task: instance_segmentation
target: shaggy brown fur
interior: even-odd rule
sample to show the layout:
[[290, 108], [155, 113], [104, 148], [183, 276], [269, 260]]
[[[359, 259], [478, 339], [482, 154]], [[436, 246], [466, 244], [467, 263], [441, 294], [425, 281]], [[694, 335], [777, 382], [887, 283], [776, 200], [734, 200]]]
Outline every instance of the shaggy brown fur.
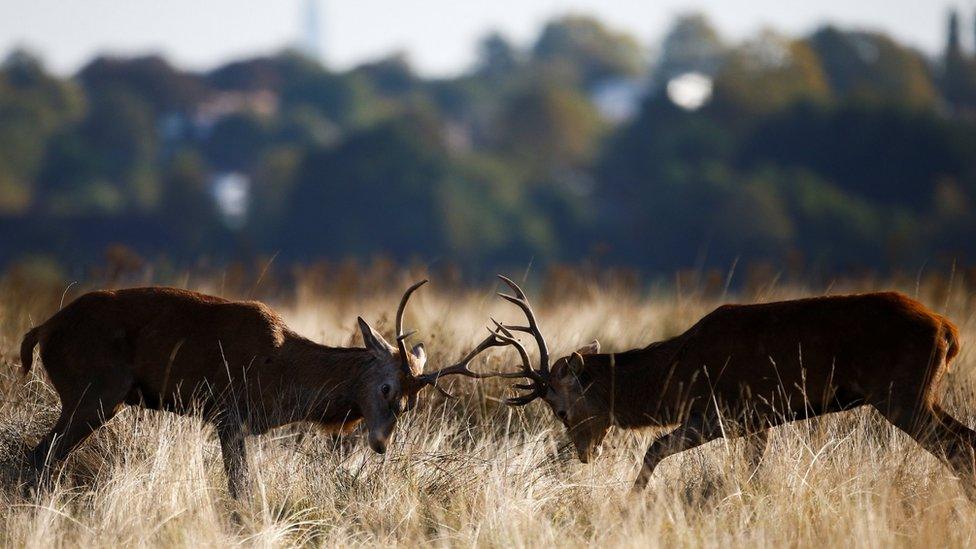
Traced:
[[641, 349], [609, 354], [575, 354], [555, 362], [546, 399], [558, 417], [567, 425], [583, 460], [588, 460], [612, 424], [624, 428], [679, 425], [648, 448], [635, 488], [643, 488], [656, 465], [667, 456], [724, 436], [748, 435], [752, 443], [753, 460], [758, 463], [765, 448], [768, 427], [868, 404], [963, 476], [966, 489], [973, 496], [973, 455], [976, 433], [941, 409], [938, 388], [959, 348], [958, 330], [949, 320], [900, 293], [879, 293], [860, 295], [825, 297], [755, 305], [724, 305], [707, 315], [683, 334]]
[[[26, 334], [21, 350], [22, 366], [26, 374], [32, 366], [34, 346], [39, 343], [41, 360], [62, 402], [62, 412], [56, 424], [31, 453], [30, 460], [37, 469], [62, 459], [125, 404], [200, 416], [213, 423], [219, 436], [231, 494], [235, 497], [245, 489], [246, 469], [244, 437], [299, 420], [314, 421], [338, 432], [348, 432], [365, 418], [370, 431], [370, 445], [382, 453], [399, 413], [409, 407], [422, 385], [400, 369], [398, 353], [360, 319], [364, 340], [381, 348], [335, 348], [316, 344], [292, 332], [272, 309], [259, 302], [234, 302], [186, 290], [152, 287], [87, 293]], [[418, 347], [410, 358], [412, 367], [423, 368], [424, 352]]]

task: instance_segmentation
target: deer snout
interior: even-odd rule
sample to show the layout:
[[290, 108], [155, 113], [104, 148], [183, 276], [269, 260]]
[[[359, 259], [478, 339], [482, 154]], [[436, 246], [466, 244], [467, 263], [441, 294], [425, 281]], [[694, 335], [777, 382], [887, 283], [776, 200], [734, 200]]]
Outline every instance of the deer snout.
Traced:
[[577, 442], [575, 442], [578, 458], [582, 464], [587, 464], [603, 455], [603, 446], [602, 442], [581, 441]]
[[386, 441], [377, 440], [370, 437], [369, 444], [372, 450], [379, 454], [385, 454], [386, 450]]
[[591, 448], [588, 444], [584, 443], [577, 443], [576, 447], [578, 458], [581, 463], [585, 464], [589, 463], [592, 457], [591, 454]]
[[379, 454], [383, 454], [386, 452], [389, 441], [392, 438], [393, 424], [382, 429], [374, 429], [369, 431], [368, 440], [369, 445], [372, 450]]

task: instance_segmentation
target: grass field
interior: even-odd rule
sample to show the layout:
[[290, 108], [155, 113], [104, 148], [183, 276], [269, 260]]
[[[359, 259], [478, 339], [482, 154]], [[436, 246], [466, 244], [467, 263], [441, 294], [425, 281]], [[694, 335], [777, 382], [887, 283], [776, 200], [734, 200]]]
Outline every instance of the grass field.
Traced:
[[[460, 398], [450, 402], [428, 391], [421, 406], [402, 421], [386, 456], [374, 455], [357, 434], [341, 442], [310, 427], [287, 428], [248, 441], [258, 488], [252, 500], [239, 505], [229, 499], [215, 435], [199, 421], [164, 413], [127, 409], [91, 438], [67, 461], [52, 491], [25, 498], [17, 486], [20, 454], [54, 423], [59, 404], [40, 367], [24, 380], [16, 355], [20, 338], [31, 322], [42, 322], [59, 304], [65, 286], [34, 284], [29, 278], [6, 278], [0, 286], [0, 506], [0, 545], [23, 547], [76, 546], [350, 546], [403, 545], [514, 547], [552, 545], [741, 547], [745, 546], [970, 547], [976, 544], [976, 511], [947, 469], [897, 430], [866, 410], [775, 428], [763, 464], [754, 475], [745, 464], [738, 442], [721, 440], [665, 460], [639, 498], [628, 494], [644, 449], [654, 433], [612, 432], [604, 456], [590, 465], [579, 464], [564, 435], [542, 403], [511, 410], [497, 402], [507, 392], [503, 382], [450, 381]], [[967, 344], [976, 340], [976, 296], [958, 276], [955, 282], [864, 282], [813, 288], [772, 284], [754, 286], [733, 295], [698, 284], [674, 283], [648, 290], [603, 279], [548, 280], [531, 288], [552, 351], [560, 355], [597, 336], [606, 350], [624, 350], [679, 333], [719, 303], [764, 301], [805, 295], [898, 287], [952, 318], [963, 331], [963, 350], [945, 387], [947, 409], [970, 426], [976, 422], [976, 357]], [[360, 344], [354, 318], [361, 313], [389, 334], [399, 293], [410, 275], [385, 284], [306, 284], [268, 298], [295, 330], [319, 342], [334, 345]], [[517, 314], [494, 297], [491, 284], [468, 289], [435, 281], [410, 302], [407, 326], [418, 328], [430, 354], [429, 369], [454, 360], [483, 337], [488, 315], [515, 321]], [[184, 279], [176, 283], [232, 297], [246, 292], [228, 291], [219, 279]], [[496, 368], [512, 360], [511, 351], [493, 350], [474, 366]], [[234, 509], [241, 514], [240, 526], [228, 519]], [[66, 300], [80, 294], [78, 286], [68, 289]]]

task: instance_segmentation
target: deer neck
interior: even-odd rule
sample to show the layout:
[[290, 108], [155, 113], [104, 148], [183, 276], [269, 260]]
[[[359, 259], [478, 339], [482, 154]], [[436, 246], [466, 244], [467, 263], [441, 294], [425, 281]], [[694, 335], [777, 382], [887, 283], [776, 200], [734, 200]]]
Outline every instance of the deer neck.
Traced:
[[668, 341], [653, 344], [645, 348], [616, 353], [599, 354], [586, 356], [587, 371], [592, 375], [595, 388], [600, 391], [604, 405], [608, 407], [613, 424], [621, 428], [632, 429], [665, 424], [672, 407], [666, 398], [671, 358], [674, 354]]
[[358, 420], [362, 417], [356, 401], [361, 381], [374, 360], [373, 355], [365, 348], [352, 348], [330, 347], [318, 344], [295, 334], [288, 334], [279, 351], [276, 361], [281, 381], [282, 397], [290, 401], [292, 405], [304, 412], [302, 419], [329, 425], [339, 424]]

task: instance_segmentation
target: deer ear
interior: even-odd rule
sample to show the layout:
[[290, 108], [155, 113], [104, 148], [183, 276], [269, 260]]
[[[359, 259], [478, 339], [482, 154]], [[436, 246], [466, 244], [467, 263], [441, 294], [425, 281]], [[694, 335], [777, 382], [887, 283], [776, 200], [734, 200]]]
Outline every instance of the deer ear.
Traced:
[[576, 354], [577, 353], [581, 355], [594, 354], [599, 354], [601, 346], [598, 340], [594, 339], [593, 341], [583, 346], [576, 350]]
[[358, 321], [365, 347], [378, 358], [387, 359], [394, 355], [394, 347], [389, 344], [379, 333], [374, 331], [370, 325], [360, 316]]
[[427, 358], [426, 352], [423, 343], [419, 343], [414, 346], [410, 352], [413, 356], [413, 360], [408, 361], [409, 374], [414, 377], [422, 375]]
[[417, 360], [421, 363], [426, 363], [427, 357], [424, 345], [423, 343], [419, 343], [413, 347], [411, 352]]
[[574, 352], [570, 357], [567, 363], [569, 371], [575, 376], [578, 376], [582, 373], [584, 365], [584, 360], [582, 355], [578, 352]]

